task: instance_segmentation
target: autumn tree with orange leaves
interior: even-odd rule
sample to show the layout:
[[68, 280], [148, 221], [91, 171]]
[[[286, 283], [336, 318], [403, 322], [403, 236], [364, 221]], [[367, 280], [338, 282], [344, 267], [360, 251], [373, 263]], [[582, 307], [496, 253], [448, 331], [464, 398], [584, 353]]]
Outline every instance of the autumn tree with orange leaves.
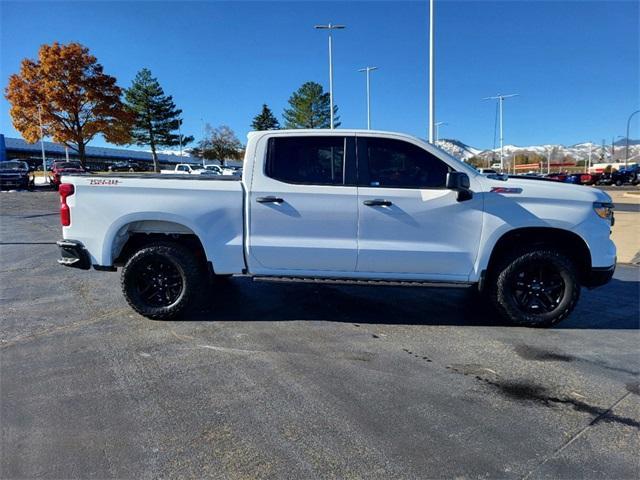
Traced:
[[56, 42], [51, 45], [41, 45], [37, 61], [26, 59], [22, 61], [20, 73], [11, 75], [4, 94], [11, 105], [10, 113], [14, 126], [29, 143], [40, 140], [39, 113], [42, 120], [44, 135], [77, 151], [80, 161], [84, 166], [86, 145], [99, 133], [106, 141], [116, 144], [126, 144], [131, 142], [130, 134], [132, 115], [121, 101], [122, 91], [116, 84], [116, 79], [104, 73], [102, 66], [86, 47], [78, 43], [63, 45]]

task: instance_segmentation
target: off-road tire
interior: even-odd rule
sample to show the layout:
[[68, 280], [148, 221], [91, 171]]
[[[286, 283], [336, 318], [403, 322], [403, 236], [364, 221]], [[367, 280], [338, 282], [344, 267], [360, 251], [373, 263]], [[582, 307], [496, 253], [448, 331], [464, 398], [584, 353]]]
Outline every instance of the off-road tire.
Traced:
[[[564, 254], [553, 249], [543, 247], [534, 250], [514, 252], [506, 256], [496, 267], [492, 273], [489, 294], [490, 300], [500, 314], [515, 325], [539, 328], [546, 328], [555, 325], [570, 315], [577, 303], [580, 292], [580, 284], [577, 277], [576, 268], [572, 261]], [[520, 308], [516, 299], [514, 283], [521, 272], [532, 267], [542, 267], [556, 273], [561, 279], [564, 284], [563, 295], [553, 310], [540, 313], [533, 313]]]
[[[183, 245], [177, 243], [160, 241], [146, 245], [129, 257], [123, 269], [121, 276], [121, 285], [124, 296], [131, 307], [140, 314], [151, 319], [164, 320], [174, 318], [184, 311], [192, 303], [198, 299], [203, 277], [203, 269], [201, 264], [193, 253]], [[153, 304], [146, 301], [140, 291], [141, 273], [145, 269], [158, 262], [168, 265], [175, 277], [180, 279], [182, 284], [180, 290], [175, 299], [167, 300], [167, 304]]]

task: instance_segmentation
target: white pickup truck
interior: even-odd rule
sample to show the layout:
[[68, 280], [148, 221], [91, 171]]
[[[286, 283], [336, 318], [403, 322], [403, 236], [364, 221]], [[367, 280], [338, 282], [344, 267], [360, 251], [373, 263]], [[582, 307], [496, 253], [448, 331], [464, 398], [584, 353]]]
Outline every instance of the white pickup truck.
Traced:
[[122, 266], [123, 294], [138, 313], [153, 319], [173, 317], [184, 310], [210, 276], [247, 275], [295, 281], [322, 281], [376, 284], [475, 286], [507, 318], [519, 325], [550, 326], [569, 315], [578, 300], [581, 286], [594, 287], [610, 281], [616, 264], [616, 249], [609, 236], [614, 214], [610, 196], [597, 189], [542, 180], [485, 176], [439, 149], [416, 138], [400, 134], [357, 130], [285, 130], [249, 133], [242, 179], [230, 176], [92, 175], [68, 175], [60, 187], [63, 240], [59, 241], [61, 265], [112, 271]]

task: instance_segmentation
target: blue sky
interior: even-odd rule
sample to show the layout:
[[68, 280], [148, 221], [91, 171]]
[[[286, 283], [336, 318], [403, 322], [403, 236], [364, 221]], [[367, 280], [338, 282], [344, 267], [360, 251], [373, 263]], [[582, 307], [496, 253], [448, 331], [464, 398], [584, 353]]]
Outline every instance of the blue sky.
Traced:
[[[364, 128], [366, 124], [364, 75], [356, 70], [369, 64], [380, 68], [372, 74], [372, 127], [427, 136], [427, 2], [252, 2], [140, 1], [118, 2], [1, 2], [0, 79], [4, 91], [8, 75], [18, 71], [22, 57], [35, 58], [41, 43], [78, 41], [87, 46], [121, 86], [128, 87], [139, 68], [148, 67], [184, 112], [184, 132], [200, 137], [203, 121], [214, 125], [229, 124], [243, 141], [253, 117], [266, 102], [280, 118], [290, 94], [306, 80], [317, 81], [328, 87], [327, 34], [313, 29], [313, 24], [330, 22], [348, 25], [334, 36], [335, 96], [343, 127]], [[505, 101], [505, 142], [510, 144], [575, 143], [590, 140], [598, 142], [625, 133], [627, 115], [640, 107], [638, 2], [598, 1], [436, 1], [437, 118], [449, 124], [441, 129], [441, 137], [456, 138], [478, 148], [491, 148], [494, 140], [495, 104], [481, 98], [499, 93], [518, 93], [522, 96]], [[7, 101], [1, 98], [0, 132], [17, 137], [9, 118]], [[631, 137], [638, 136], [637, 115]], [[98, 138], [93, 145], [105, 144]]]

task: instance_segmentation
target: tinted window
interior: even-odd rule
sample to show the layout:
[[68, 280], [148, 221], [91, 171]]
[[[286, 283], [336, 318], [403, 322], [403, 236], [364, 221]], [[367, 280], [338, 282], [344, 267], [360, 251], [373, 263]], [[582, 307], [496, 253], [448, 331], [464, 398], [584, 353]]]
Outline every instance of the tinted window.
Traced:
[[398, 140], [366, 138], [369, 176], [369, 186], [408, 188], [435, 188], [444, 187], [446, 183], [446, 176], [449, 170], [449, 166], [430, 153], [412, 144]]
[[288, 183], [301, 184], [334, 185], [342, 185], [344, 176], [345, 138], [332, 136], [330, 137], [286, 137], [270, 139], [265, 173], [269, 177]]

